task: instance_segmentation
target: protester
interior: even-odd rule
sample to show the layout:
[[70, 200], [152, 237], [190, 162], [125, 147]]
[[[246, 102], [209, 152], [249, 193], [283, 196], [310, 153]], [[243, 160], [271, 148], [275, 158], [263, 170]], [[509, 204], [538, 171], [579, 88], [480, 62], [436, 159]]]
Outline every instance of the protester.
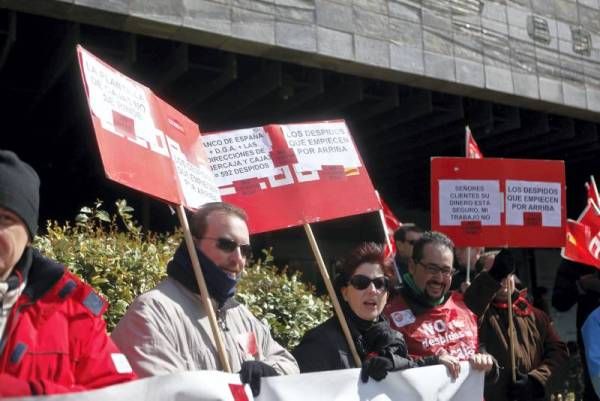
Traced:
[[475, 264], [475, 271], [476, 271], [475, 275], [476, 275], [483, 271], [489, 272], [492, 266], [496, 256], [500, 251], [495, 250], [491, 251], [482, 252], [477, 260]]
[[549, 316], [539, 309], [532, 306], [528, 299], [526, 290], [519, 291], [515, 290], [511, 296], [513, 307], [515, 365], [517, 382], [512, 383], [512, 375], [508, 331], [508, 284], [510, 280], [514, 289], [514, 276], [510, 276], [502, 281], [502, 286], [480, 322], [479, 333], [480, 345], [488, 352], [495, 357], [501, 367], [498, 380], [493, 383], [487, 383], [484, 390], [484, 397], [486, 401], [528, 401], [546, 399], [549, 395], [546, 390], [555, 379], [559, 369], [564, 368], [568, 358], [568, 352], [566, 344], [561, 341], [551, 322]]
[[[599, 271], [590, 266], [564, 259], [560, 263], [555, 280], [554, 289], [552, 295], [552, 306], [560, 312], [565, 312], [575, 305], [577, 305], [576, 319], [577, 341], [582, 361], [585, 354], [585, 345], [582, 339], [581, 332], [581, 328], [586, 319], [594, 309], [600, 306], [600, 275]], [[582, 367], [584, 372], [583, 377], [584, 390], [583, 401], [600, 401], [600, 397], [596, 395], [587, 370], [587, 365], [584, 363]]]
[[31, 245], [38, 228], [39, 190], [39, 178], [34, 170], [10, 151], [0, 151], [0, 398], [64, 393], [88, 390], [128, 381], [136, 377], [127, 360], [108, 337], [102, 315], [107, 307], [106, 302], [95, 293], [93, 289], [67, 270], [65, 266], [44, 257]]
[[470, 361], [473, 368], [490, 372], [494, 365], [494, 360], [488, 353], [479, 352], [478, 339], [477, 318], [483, 315], [485, 308], [500, 287], [500, 281], [514, 270], [514, 262], [511, 255], [505, 251], [500, 253], [489, 273], [482, 273], [476, 277], [464, 295], [457, 291], [449, 291], [453, 272], [453, 243], [449, 238], [439, 232], [427, 232], [415, 244], [412, 258], [409, 262], [409, 270], [403, 277], [404, 285], [391, 299], [383, 312], [389, 319], [391, 327], [401, 332], [406, 340], [409, 355], [419, 357], [437, 355], [441, 352], [446, 352], [462, 361]]
[[[362, 381], [367, 382], [369, 377], [380, 381], [391, 371], [442, 363], [447, 366], [451, 375], [457, 377], [460, 367], [458, 359], [447, 354], [437, 355], [413, 359], [408, 357], [405, 343], [401, 334], [391, 328], [381, 314], [387, 301], [390, 280], [393, 276], [391, 260], [386, 260], [383, 247], [372, 242], [362, 244], [354, 249], [343, 263], [341, 271], [335, 281], [335, 288], [354, 343], [363, 365], [361, 375]], [[352, 368], [356, 366], [338, 320], [335, 316], [307, 332], [293, 352], [302, 373], [309, 372]]]
[[585, 345], [585, 353], [587, 365], [587, 370], [589, 374], [591, 382], [595, 391], [596, 396], [600, 397], [600, 314], [600, 307], [598, 307], [587, 318], [582, 327], [582, 339]]
[[395, 261], [399, 274], [402, 275], [407, 272], [409, 259], [412, 258], [413, 246], [416, 241], [421, 238], [423, 231], [420, 227], [412, 223], [404, 223], [394, 234], [394, 239], [397, 251], [396, 252]]
[[[251, 250], [246, 215], [243, 210], [227, 203], [215, 202], [202, 206], [191, 219], [190, 228], [193, 235], [197, 253], [223, 336], [228, 359], [234, 372], [239, 372], [242, 382], [249, 383], [255, 396], [260, 392], [260, 377], [298, 373], [298, 365], [290, 353], [273, 340], [268, 328], [255, 317], [249, 310], [234, 299], [237, 284]], [[136, 372], [143, 377], [190, 370], [212, 370], [223, 369], [213, 342], [207, 314], [202, 304], [191, 261], [183, 241], [167, 266], [168, 277], [155, 288], [140, 296], [132, 303], [112, 334], [114, 340], [129, 358]]]
[[476, 264], [484, 250], [484, 247], [456, 247], [454, 250], [454, 266], [455, 272], [452, 279], [451, 290], [457, 290], [464, 292], [469, 284], [466, 282], [467, 278], [467, 265], [470, 259], [470, 280], [472, 280], [476, 274]]

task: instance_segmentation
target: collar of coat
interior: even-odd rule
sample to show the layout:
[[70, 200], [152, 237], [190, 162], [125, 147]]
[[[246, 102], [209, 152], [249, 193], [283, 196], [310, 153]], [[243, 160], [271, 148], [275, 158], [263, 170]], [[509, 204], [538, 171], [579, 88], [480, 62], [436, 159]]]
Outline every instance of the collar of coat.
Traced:
[[[520, 316], [529, 316], [532, 312], [532, 306], [527, 299], [527, 290], [521, 290], [521, 291], [513, 293], [512, 298], [513, 309], [514, 313]], [[508, 302], [493, 301], [493, 304], [496, 308], [501, 309], [508, 309]]]

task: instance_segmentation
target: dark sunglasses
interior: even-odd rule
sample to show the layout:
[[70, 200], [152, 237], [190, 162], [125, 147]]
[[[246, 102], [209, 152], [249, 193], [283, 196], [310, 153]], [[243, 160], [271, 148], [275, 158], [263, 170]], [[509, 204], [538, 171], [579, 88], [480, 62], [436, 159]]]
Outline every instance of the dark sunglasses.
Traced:
[[201, 239], [206, 239], [216, 241], [216, 247], [221, 250], [228, 253], [232, 253], [239, 247], [242, 255], [246, 258], [250, 258], [252, 255], [252, 250], [251, 245], [247, 244], [239, 244], [231, 239], [225, 238], [216, 238], [204, 237]]
[[364, 275], [356, 274], [350, 278], [349, 282], [355, 289], [359, 290], [363, 290], [369, 287], [372, 282], [377, 290], [383, 289], [387, 289], [389, 284], [389, 279], [384, 276], [377, 277], [372, 279]]

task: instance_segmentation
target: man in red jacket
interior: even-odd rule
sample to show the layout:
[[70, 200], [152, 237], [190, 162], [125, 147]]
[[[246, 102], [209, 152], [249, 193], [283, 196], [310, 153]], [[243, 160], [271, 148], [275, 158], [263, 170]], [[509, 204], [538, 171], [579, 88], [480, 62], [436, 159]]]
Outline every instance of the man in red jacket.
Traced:
[[106, 302], [95, 293], [93, 289], [68, 271], [65, 266], [44, 257], [30, 246], [37, 229], [39, 198], [39, 179], [35, 171], [11, 152], [0, 150], [0, 398], [73, 392], [93, 389], [134, 379], [135, 375], [125, 357], [108, 337], [102, 315], [107, 307]]
[[423, 357], [448, 353], [462, 361], [469, 361], [474, 369], [490, 372], [490, 380], [497, 374], [492, 356], [479, 348], [477, 319], [482, 315], [500, 287], [500, 280], [515, 269], [511, 255], [506, 252], [499, 254], [490, 272], [479, 274], [464, 294], [457, 291], [450, 291], [453, 272], [453, 242], [441, 232], [426, 232], [414, 245], [412, 258], [409, 262], [408, 271], [403, 277], [403, 286], [390, 300], [384, 311], [390, 322], [390, 326], [403, 334], [406, 342], [409, 355], [416, 357]]

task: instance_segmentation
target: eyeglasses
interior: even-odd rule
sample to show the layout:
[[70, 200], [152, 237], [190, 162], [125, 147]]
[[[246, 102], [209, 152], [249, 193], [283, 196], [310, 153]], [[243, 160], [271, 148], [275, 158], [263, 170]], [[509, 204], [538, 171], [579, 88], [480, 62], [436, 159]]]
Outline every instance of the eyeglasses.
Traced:
[[372, 279], [364, 275], [356, 274], [351, 277], [349, 281], [350, 285], [352, 285], [355, 289], [359, 290], [363, 290], [369, 287], [372, 282], [377, 290], [383, 289], [387, 289], [389, 285], [389, 279], [384, 276], [377, 277]]
[[230, 239], [221, 237], [221, 238], [202, 237], [202, 239], [206, 239], [216, 241], [216, 247], [221, 250], [228, 253], [232, 253], [239, 247], [242, 255], [246, 258], [250, 258], [252, 255], [252, 250], [251, 245], [247, 244], [240, 244]]
[[424, 267], [428, 274], [435, 275], [439, 273], [444, 277], [450, 277], [454, 275], [456, 271], [454, 268], [441, 267], [434, 264], [426, 264], [419, 262], [415, 262], [418, 264]]

